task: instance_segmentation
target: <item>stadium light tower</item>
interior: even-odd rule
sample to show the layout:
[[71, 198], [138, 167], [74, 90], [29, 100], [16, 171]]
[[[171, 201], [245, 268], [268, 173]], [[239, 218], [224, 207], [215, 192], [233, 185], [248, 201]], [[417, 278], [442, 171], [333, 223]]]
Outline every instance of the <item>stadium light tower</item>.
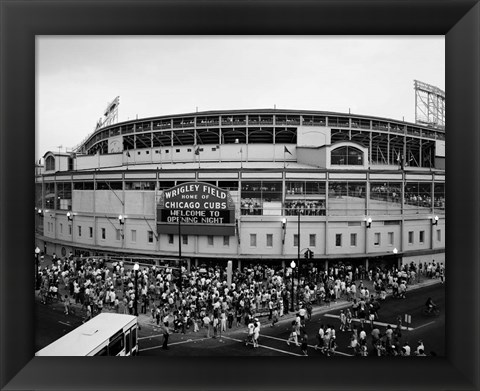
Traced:
[[445, 129], [445, 92], [439, 88], [429, 84], [414, 79], [415, 99], [415, 120], [417, 124], [429, 126], [436, 128]]

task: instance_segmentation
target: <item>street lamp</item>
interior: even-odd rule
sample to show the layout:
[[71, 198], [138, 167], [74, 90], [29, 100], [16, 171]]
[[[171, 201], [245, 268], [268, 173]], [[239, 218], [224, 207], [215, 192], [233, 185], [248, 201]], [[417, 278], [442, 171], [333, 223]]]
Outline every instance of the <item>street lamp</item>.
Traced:
[[366, 221], [366, 228], [371, 228], [372, 220], [371, 216], [370, 218], [369, 216]]
[[297, 287], [297, 307], [298, 305], [298, 292], [300, 288], [300, 251], [301, 253], [300, 247], [301, 243], [300, 236], [300, 208], [298, 208], [297, 211], [298, 215], [297, 232], [298, 241], [297, 244], [297, 267], [298, 265], [297, 278], [298, 282]]
[[125, 217], [121, 215], [118, 216], [119, 224], [121, 225], [125, 224]]
[[438, 222], [439, 218], [437, 215], [431, 218], [432, 220], [432, 225], [438, 225]]
[[294, 311], [294, 307], [293, 303], [294, 299], [294, 270], [296, 266], [295, 261], [292, 260], [290, 264], [291, 270], [292, 268], [291, 281], [291, 309], [292, 313]]
[[72, 221], [73, 219], [72, 213], [71, 212], [67, 212], [67, 216], [66, 214], [68, 221]]
[[286, 244], [285, 243], [286, 229], [287, 218], [283, 218], [282, 221], [282, 245]]
[[137, 263], [135, 263], [133, 268], [135, 273], [134, 278], [134, 284], [135, 288], [134, 297], [134, 315], [137, 316], [138, 316], [138, 310], [137, 306], [138, 300], [138, 284], [137, 286], [138, 280], [138, 276], [139, 264]]
[[34, 251], [35, 251], [35, 287], [37, 291], [40, 287], [39, 268], [39, 259], [40, 253], [41, 251], [39, 247], [37, 246]]

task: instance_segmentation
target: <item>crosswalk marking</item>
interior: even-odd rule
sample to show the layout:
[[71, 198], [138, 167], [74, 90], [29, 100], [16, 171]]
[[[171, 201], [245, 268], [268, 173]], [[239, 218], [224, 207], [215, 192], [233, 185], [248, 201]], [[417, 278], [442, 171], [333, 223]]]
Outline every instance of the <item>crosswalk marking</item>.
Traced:
[[[392, 324], [376, 321], [375, 320], [372, 324], [386, 327], [390, 325], [392, 328], [397, 328], [397, 326], [395, 325], [391, 325]], [[335, 318], [339, 319], [340, 317], [339, 315], [329, 314], [325, 314], [324, 316], [326, 317]], [[402, 325], [402, 330], [414, 331], [414, 328], [403, 326]], [[356, 318], [354, 318], [351, 320], [359, 323], [361, 323], [361, 320]], [[370, 323], [369, 319], [368, 321], [364, 321], [364, 323], [370, 324]]]
[[[258, 346], [263, 348], [291, 355], [296, 356], [304, 356], [301, 354], [299, 354], [271, 347], [265, 345], [259, 344]], [[234, 338], [223, 336], [222, 338], [228, 339], [231, 340], [238, 342], [244, 342], [244, 341]], [[260, 336], [263, 337], [263, 335]]]
[[[188, 343], [193, 342], [197, 342], [205, 340], [209, 340], [211, 338], [200, 338], [198, 339], [189, 339], [187, 340], [170, 343], [168, 343], [168, 346], [170, 346]], [[162, 347], [162, 345], [157, 345], [159, 346], [147, 347], [149, 348], [140, 349], [139, 352], [144, 351], [150, 350], [157, 349]]]
[[[279, 338], [267, 335], [261, 334], [260, 337], [263, 338], [268, 338], [285, 342], [288, 340], [280, 338]], [[335, 351], [335, 355], [336, 354], [347, 356], [353, 356], [353, 355], [345, 353], [339, 351]], [[311, 348], [315, 348], [315, 345], [306, 345]]]

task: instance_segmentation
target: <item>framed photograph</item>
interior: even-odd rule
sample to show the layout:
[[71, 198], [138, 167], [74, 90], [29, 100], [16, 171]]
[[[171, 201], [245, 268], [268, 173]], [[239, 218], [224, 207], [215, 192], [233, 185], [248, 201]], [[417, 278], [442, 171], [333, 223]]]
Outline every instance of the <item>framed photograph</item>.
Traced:
[[[480, 6], [477, 1], [347, 1], [338, 4], [319, 0], [318, 2], [2, 2], [1, 122], [0, 145], [1, 389], [478, 389], [480, 367], [478, 263], [479, 117], [480, 76]], [[308, 339], [305, 337], [305, 349], [294, 351], [265, 343], [266, 354], [228, 354], [228, 349], [211, 342], [195, 352], [188, 339], [178, 345], [184, 354], [145, 354], [162, 346], [144, 342], [159, 335], [139, 334], [145, 353], [137, 356], [136, 343], [131, 348], [132, 324], [127, 322], [124, 333], [128, 330], [128, 348], [116, 344], [112, 334], [105, 355], [122, 352], [136, 357], [35, 357], [48, 338], [38, 342], [38, 329], [45, 324], [36, 309], [31, 287], [38, 288], [38, 275], [32, 272], [43, 250], [48, 257], [58, 251], [62, 257], [75, 250], [57, 240], [57, 230], [73, 230], [68, 234], [88, 250], [88, 235], [106, 243], [122, 243], [121, 248], [138, 248], [141, 239], [163, 250], [179, 241], [171, 254], [181, 262], [189, 251], [189, 235], [198, 235], [199, 226], [205, 236], [205, 248], [214, 248], [214, 237], [224, 235], [221, 248], [227, 253], [234, 235], [242, 236], [242, 254], [262, 254], [262, 260], [275, 250], [285, 258], [319, 259], [325, 272], [307, 277], [325, 285], [337, 251], [348, 241], [349, 246], [365, 245], [365, 252], [380, 255], [366, 259], [365, 271], [374, 263], [398, 262], [398, 268], [423, 275], [431, 253], [442, 261], [448, 260], [442, 300], [442, 330], [420, 325], [422, 332], [413, 335], [441, 341], [429, 357], [403, 357], [403, 351], [391, 344], [383, 344], [390, 354], [382, 354], [379, 343], [378, 357], [345, 357], [354, 355], [340, 349], [337, 354], [307, 355]], [[46, 202], [43, 191], [39, 205], [32, 164], [43, 158], [46, 169], [59, 173], [55, 165], [63, 161], [77, 172], [82, 164], [88, 172], [91, 159], [118, 158], [131, 174], [147, 159], [170, 164], [187, 163], [197, 173], [193, 182], [187, 174], [179, 181], [161, 180], [155, 183], [155, 211], [151, 222], [156, 226], [142, 239], [132, 227], [136, 208], [106, 216], [103, 226], [88, 227], [69, 223], [78, 216], [71, 209], [73, 188], [58, 190], [61, 181], [53, 175], [56, 184]], [[204, 76], [205, 94], [215, 94], [207, 88], [217, 79], [231, 86], [216, 91], [226, 95], [217, 102], [213, 98], [205, 104], [219, 107], [196, 107], [188, 88], [163, 101], [160, 114], [148, 111], [148, 127], [135, 117], [117, 119], [119, 98], [113, 97], [93, 133], [99, 136], [82, 142], [80, 157], [54, 150], [38, 131], [58, 119], [63, 124], [50, 126], [60, 134], [77, 128], [68, 123], [89, 122], [102, 84], [79, 84], [84, 76], [96, 78], [95, 69], [109, 68], [116, 77], [126, 77], [134, 84], [145, 83], [146, 91], [153, 86], [145, 79], [169, 68], [156, 68], [155, 46], [171, 54], [172, 77], [163, 79], [167, 91], [155, 91], [160, 95], [176, 88], [174, 80], [183, 74], [174, 72], [187, 60], [193, 85]], [[289, 164], [322, 167], [328, 175], [326, 187], [302, 188], [297, 179], [256, 184], [251, 178], [233, 202], [225, 181], [201, 176], [209, 161], [201, 155], [230, 153], [229, 164], [240, 166], [240, 184], [243, 173], [262, 159], [261, 146], [278, 140], [272, 149], [273, 162], [287, 173]], [[310, 222], [320, 221], [326, 209], [333, 216], [335, 207], [356, 216], [355, 208], [379, 209], [378, 216], [391, 213], [398, 191], [402, 194], [401, 218], [418, 225], [414, 217], [432, 211], [426, 231], [377, 228], [376, 215], [364, 214], [359, 227], [349, 223], [344, 235], [332, 231], [331, 244], [319, 245], [323, 239], [304, 235]], [[357, 115], [351, 100], [370, 99], [396, 76], [392, 69], [398, 69], [398, 84], [404, 83], [400, 73], [408, 66], [435, 80], [411, 80], [408, 87], [416, 118], [401, 118], [401, 114], [384, 114], [375, 110]], [[298, 76], [316, 75], [311, 67], [322, 60], [333, 65], [319, 67], [323, 73], [315, 82], [336, 78], [341, 93], [351, 94], [346, 100], [321, 91], [299, 95], [292, 111], [282, 108], [282, 95], [309, 81]], [[283, 286], [288, 308], [289, 289], [296, 290], [298, 317], [303, 318], [311, 294], [300, 287], [300, 268], [295, 287], [295, 263], [283, 260], [280, 277], [292, 282]], [[277, 71], [271, 94], [248, 94], [242, 71], [262, 73], [252, 84]], [[277, 222], [284, 239], [239, 228], [239, 221], [253, 221], [259, 213], [267, 222]], [[32, 247], [32, 234], [42, 216], [41, 227], [55, 232], [54, 241], [43, 241], [39, 250], [38, 230]], [[193, 202], [183, 208], [185, 195], [209, 199], [212, 206], [199, 209], [192, 219]], [[328, 174], [330, 166], [361, 167], [365, 174]], [[148, 181], [128, 182], [123, 175], [122, 190], [150, 190]], [[125, 296], [125, 313], [133, 313], [140, 301], [136, 292]], [[344, 86], [359, 78], [369, 79], [363, 95]], [[208, 276], [210, 265], [189, 261], [177, 269], [192, 268]], [[393, 291], [402, 301], [404, 279], [416, 278], [399, 273]], [[116, 194], [114, 181], [94, 182], [94, 189]], [[409, 253], [405, 246], [430, 242], [430, 250]], [[183, 102], [190, 102], [194, 125], [190, 134]], [[228, 111], [228, 93], [246, 96]], [[215, 121], [231, 121], [231, 134], [215, 128]], [[371, 329], [382, 323], [371, 310], [371, 317], [363, 316]], [[349, 49], [366, 60], [354, 64], [344, 54]], [[219, 144], [204, 151], [205, 140], [216, 135]], [[85, 106], [78, 111], [65, 105], [83, 105], [72, 97], [83, 94]], [[47, 208], [59, 211], [48, 223], [42, 219]], [[173, 128], [185, 129], [185, 139], [174, 140]], [[362, 267], [353, 270], [357, 279], [370, 279]], [[279, 96], [265, 112], [262, 98]], [[237, 69], [238, 80], [230, 74], [222, 80], [224, 68]], [[429, 276], [443, 278], [443, 261]], [[283, 62], [273, 70], [262, 55], [271, 51], [270, 64]], [[138, 267], [127, 274], [137, 285]], [[289, 139], [289, 127], [296, 126], [295, 141]], [[284, 52], [283, 57], [271, 49], [272, 41]], [[87, 134], [73, 134], [69, 140], [81, 141]], [[405, 142], [397, 142], [392, 132], [400, 131]], [[395, 91], [384, 98], [396, 106]], [[345, 66], [344, 80], [333, 64]], [[363, 133], [377, 131], [380, 142]], [[176, 45], [189, 55], [177, 58]], [[193, 163], [182, 161], [183, 153], [190, 154]], [[256, 309], [270, 307], [259, 298]], [[107, 142], [98, 130], [108, 127]], [[236, 122], [246, 119], [244, 134]], [[158, 46], [143, 45], [142, 43], [158, 39]], [[444, 67], [446, 84], [438, 85]], [[424, 184], [422, 174], [430, 174], [431, 182]], [[328, 45], [311, 44], [324, 37]], [[319, 135], [330, 139], [317, 146]], [[104, 355], [100, 344], [95, 348], [96, 355]], [[171, 136], [164, 134], [162, 125], [172, 130]], [[286, 341], [271, 333], [270, 340]], [[90, 186], [70, 178], [76, 186]], [[300, 216], [305, 216], [300, 237]], [[125, 59], [121, 65], [111, 58]], [[115, 123], [127, 124], [115, 130]], [[448, 94], [448, 106], [445, 106], [445, 93]]]

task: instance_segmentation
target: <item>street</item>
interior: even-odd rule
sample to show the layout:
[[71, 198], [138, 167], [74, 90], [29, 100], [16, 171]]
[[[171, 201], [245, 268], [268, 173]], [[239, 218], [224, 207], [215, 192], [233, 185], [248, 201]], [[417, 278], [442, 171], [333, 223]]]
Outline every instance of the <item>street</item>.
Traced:
[[[286, 342], [288, 338], [293, 317], [292, 313], [281, 318], [275, 327], [271, 327], [266, 317], [260, 319], [262, 324], [259, 341], [259, 347], [245, 346], [246, 328], [244, 324], [227, 330], [223, 335], [213, 338], [213, 330], [210, 331], [210, 338], [207, 338], [206, 329], [202, 328], [197, 333], [187, 330], [186, 334], [172, 333], [169, 338], [169, 351], [161, 349], [163, 336], [148, 314], [139, 316], [139, 347], [141, 356], [156, 356], [160, 355], [177, 356], [302, 356], [301, 349], [292, 343], [289, 347]], [[419, 338], [424, 341], [426, 355], [432, 352], [439, 356], [445, 356], [445, 286], [438, 283], [410, 291], [405, 299], [396, 299], [389, 297], [382, 303], [379, 312], [379, 318], [374, 324], [384, 334], [387, 324], [395, 327], [397, 315], [402, 315], [403, 325], [409, 329], [403, 329], [401, 343], [408, 341], [413, 351]], [[82, 323], [82, 315], [77, 308], [76, 314], [64, 315], [62, 303], [44, 305], [37, 300], [35, 349], [38, 350], [72, 330]], [[340, 322], [338, 317], [341, 309], [347, 307], [346, 301], [337, 303], [332, 303], [330, 307], [315, 307], [311, 321], [306, 321], [306, 329], [309, 339], [308, 356], [324, 356], [320, 351], [315, 351], [316, 338], [320, 325], [333, 325], [336, 331], [337, 345], [336, 356], [352, 356], [352, 350], [349, 346], [351, 333], [339, 331]], [[431, 297], [441, 310], [440, 315], [435, 317], [422, 314], [427, 297]], [[411, 315], [411, 324], [405, 324], [405, 314]], [[365, 331], [370, 335], [370, 325], [366, 322]], [[360, 326], [360, 322], [354, 319], [353, 325]]]
[[[262, 321], [262, 327], [260, 332], [259, 347], [254, 349], [251, 345], [245, 347], [246, 329], [244, 325], [238, 328], [233, 328], [219, 338], [206, 338], [206, 329], [201, 329], [198, 333], [176, 334], [171, 334], [169, 340], [170, 349], [166, 351], [161, 349], [162, 337], [153, 324], [142, 327], [139, 340], [140, 354], [149, 356], [162, 355], [197, 356], [249, 356], [253, 355], [270, 356], [302, 356], [300, 349], [292, 343], [289, 347], [286, 342], [289, 335], [292, 316], [282, 320], [274, 327], [270, 327], [266, 320]], [[395, 326], [397, 314], [401, 314], [403, 319], [405, 314], [411, 315], [411, 323], [408, 330], [403, 331], [402, 342], [408, 341], [413, 351], [418, 340], [423, 340], [427, 354], [433, 351], [440, 356], [445, 355], [445, 290], [443, 284], [437, 284], [413, 291], [404, 299], [387, 298], [379, 311], [379, 320], [374, 323], [383, 334], [387, 325]], [[335, 326], [337, 338], [337, 355], [352, 356], [352, 351], [348, 347], [351, 333], [339, 331], [340, 322], [338, 318], [341, 309], [337, 309], [323, 313], [314, 314], [311, 320], [307, 322], [306, 328], [309, 339], [309, 355], [316, 356], [322, 356], [321, 352], [313, 349], [316, 343], [316, 337], [320, 324]], [[431, 317], [423, 314], [424, 305], [429, 295], [442, 311], [438, 317]], [[368, 323], [365, 327], [368, 336], [371, 331]], [[353, 324], [360, 324], [354, 320]]]

